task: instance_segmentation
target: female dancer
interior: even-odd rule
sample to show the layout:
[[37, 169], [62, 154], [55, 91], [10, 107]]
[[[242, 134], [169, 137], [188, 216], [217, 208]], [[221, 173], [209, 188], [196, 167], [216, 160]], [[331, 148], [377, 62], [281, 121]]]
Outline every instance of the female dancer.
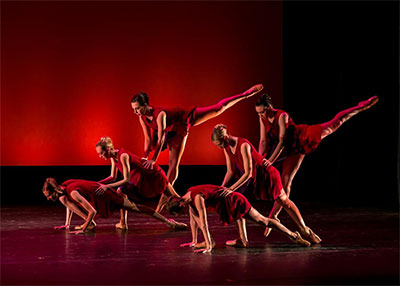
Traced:
[[[121, 194], [118, 193], [111, 188], [109, 188], [100, 196], [96, 195], [95, 192], [100, 186], [98, 182], [82, 180], [69, 180], [59, 185], [54, 178], [47, 178], [42, 189], [43, 193], [47, 198], [49, 200], [55, 201], [58, 199], [69, 209], [85, 219], [85, 222], [82, 226], [76, 233], [83, 233], [95, 227], [93, 220], [97, 213], [102, 217], [108, 217], [112, 214], [114, 210], [121, 208], [135, 212], [143, 213], [163, 222], [168, 226], [174, 229], [180, 226], [177, 223], [169, 220], [163, 216], [155, 212], [151, 208], [141, 205], [133, 203]], [[87, 215], [79, 209], [81, 208], [87, 212]]]
[[[96, 143], [96, 151], [102, 159], [110, 159], [111, 163], [111, 175], [103, 180], [99, 181], [100, 184], [96, 192], [99, 195], [103, 194], [108, 188], [116, 188], [127, 195], [131, 200], [136, 201], [143, 197], [147, 198], [151, 198], [161, 194], [167, 197], [171, 196], [180, 197], [168, 181], [164, 171], [158, 165], [154, 165], [152, 169], [145, 169], [142, 163], [146, 160], [140, 158], [123, 148], [114, 149], [113, 143], [110, 137], [103, 137]], [[118, 228], [127, 229], [127, 212], [121, 209], [121, 221], [115, 226]], [[177, 228], [186, 229], [187, 225], [182, 223], [178, 223], [172, 220], [170, 221], [175, 223]], [[118, 170], [123, 175], [123, 179], [116, 182]], [[154, 212], [160, 213], [160, 206]]]
[[[298, 208], [287, 196], [282, 186], [280, 175], [277, 169], [272, 166], [266, 167], [264, 165], [265, 160], [255, 149], [248, 140], [241, 138], [229, 135], [226, 126], [222, 124], [218, 124], [214, 128], [211, 138], [214, 144], [221, 148], [223, 147], [226, 160], [227, 170], [224, 180], [222, 184], [223, 190], [222, 195], [226, 196], [234, 192], [244, 193], [247, 189], [248, 192], [253, 186], [253, 194], [257, 199], [266, 200], [274, 200], [276, 204], [283, 207], [299, 228], [303, 236], [308, 240], [314, 243], [320, 243], [321, 239], [316, 235], [313, 232], [310, 228], [306, 226]], [[235, 174], [240, 176], [230, 187], [226, 187], [234, 177]], [[265, 236], [268, 236], [270, 228], [266, 228]], [[253, 184], [250, 183], [252, 179]]]
[[[283, 157], [282, 164], [282, 179], [283, 187], [288, 197], [290, 196], [292, 182], [306, 154], [311, 152], [316, 149], [322, 139], [336, 131], [342, 124], [355, 115], [364, 110], [368, 109], [378, 102], [378, 97], [374, 96], [366, 100], [359, 103], [358, 105], [340, 112], [330, 121], [321, 124], [311, 125], [296, 125], [285, 111], [273, 108], [271, 98], [266, 94], [264, 94], [257, 100], [255, 109], [259, 116], [260, 128], [260, 132], [259, 153], [269, 158], [263, 162], [265, 167], [272, 165], [279, 157]], [[281, 210], [281, 206], [275, 203], [268, 217], [277, 219], [278, 215]]]
[[[143, 164], [145, 168], [151, 169], [156, 162], [161, 151], [169, 147], [169, 160], [167, 176], [169, 182], [173, 185], [178, 175], [178, 169], [184, 150], [189, 130], [191, 126], [196, 126], [210, 119], [216, 117], [235, 104], [244, 99], [253, 96], [263, 89], [262, 85], [258, 84], [244, 92], [221, 100], [217, 104], [205, 107], [195, 107], [188, 111], [180, 108], [162, 108], [149, 105], [149, 99], [146, 93], [142, 92], [135, 95], [131, 101], [131, 106], [135, 113], [139, 117], [139, 121], [142, 127], [145, 139], [145, 146], [144, 157], [146, 160]], [[161, 210], [167, 198], [162, 195], [156, 209]], [[149, 153], [154, 150], [153, 158], [148, 160]], [[153, 131], [153, 136], [151, 136], [151, 128]]]
[[245, 197], [241, 194], [236, 192], [232, 193], [228, 196], [221, 196], [223, 191], [220, 186], [210, 185], [199, 185], [188, 189], [187, 193], [180, 199], [172, 198], [167, 202], [167, 210], [171, 213], [180, 214], [184, 205], [189, 205], [190, 224], [192, 233], [192, 241], [181, 245], [181, 247], [187, 246], [194, 247], [197, 243], [197, 232], [200, 227], [205, 241], [202, 248], [194, 251], [197, 252], [206, 253], [211, 251], [214, 246], [212, 240], [208, 227], [206, 207], [216, 210], [222, 223], [227, 224], [236, 221], [238, 226], [239, 238], [231, 241], [227, 241], [226, 246], [247, 247], [248, 243], [246, 228], [245, 219], [249, 219], [265, 227], [267, 226], [275, 228], [295, 242], [304, 246], [310, 246], [310, 243], [302, 238], [299, 232], [292, 232], [279, 222], [273, 219], [269, 219], [261, 215], [257, 210], [253, 208]]

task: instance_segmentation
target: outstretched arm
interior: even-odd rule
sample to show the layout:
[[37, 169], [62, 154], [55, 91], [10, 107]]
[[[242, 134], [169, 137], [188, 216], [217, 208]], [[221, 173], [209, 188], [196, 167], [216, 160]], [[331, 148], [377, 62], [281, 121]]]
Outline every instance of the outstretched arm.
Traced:
[[144, 167], [148, 169], [152, 169], [157, 160], [162, 148], [165, 138], [166, 118], [167, 114], [163, 111], [161, 112], [160, 112], [156, 120], [157, 120], [158, 140], [153, 156], [151, 160], [148, 160], [143, 163]]
[[194, 202], [196, 208], [199, 215], [199, 219], [200, 227], [201, 230], [206, 243], [206, 247], [204, 249], [200, 249], [195, 251], [196, 252], [206, 253], [211, 252], [212, 248], [211, 241], [211, 237], [208, 226], [207, 215], [205, 203], [205, 200], [202, 195], [196, 195]]
[[86, 210], [88, 214], [86, 218], [86, 220], [82, 227], [82, 229], [74, 233], [81, 233], [85, 232], [89, 225], [93, 220], [93, 219], [97, 213], [97, 212], [93, 207], [78, 191], [74, 190], [70, 194], [73, 199], [74, 200], [78, 203]]
[[141, 117], [139, 117], [139, 121], [143, 131], [144, 137], [144, 158], [147, 159], [151, 150], [151, 134], [150, 129], [144, 122], [144, 120], [141, 115]]
[[264, 161], [263, 166], [268, 167], [274, 163], [279, 156], [283, 150], [284, 148], [283, 144], [286, 133], [286, 128], [289, 118], [288, 114], [286, 113], [282, 113], [279, 118], [279, 123], [278, 121], [279, 127], [279, 142], [269, 159]]
[[240, 151], [243, 159], [244, 171], [243, 175], [230, 187], [222, 192], [220, 196], [226, 196], [235, 191], [239, 188], [245, 183], [252, 177], [252, 165], [251, 146], [247, 143], [245, 143], [241, 145]]

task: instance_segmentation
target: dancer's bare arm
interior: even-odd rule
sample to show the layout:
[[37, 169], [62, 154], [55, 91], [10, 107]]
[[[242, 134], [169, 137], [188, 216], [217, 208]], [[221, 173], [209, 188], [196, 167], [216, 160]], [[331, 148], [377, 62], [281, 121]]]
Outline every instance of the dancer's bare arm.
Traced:
[[260, 132], [260, 138], [258, 151], [262, 156], [266, 156], [265, 155], [267, 151], [267, 142], [266, 129], [263, 121], [260, 116], [259, 118]]
[[245, 183], [252, 177], [252, 165], [251, 146], [247, 143], [243, 143], [241, 146], [240, 150], [243, 160], [244, 168], [244, 172], [242, 176], [230, 187], [224, 190], [221, 194], [221, 196], [226, 196], [235, 191], [239, 188]]
[[74, 190], [70, 194], [73, 199], [74, 200], [78, 203], [87, 211], [88, 215], [87, 215], [85, 223], [83, 225], [81, 230], [74, 232], [75, 233], [81, 233], [85, 232], [90, 223], [94, 220], [93, 219], [97, 213], [97, 212], [93, 207], [78, 191]]
[[224, 178], [223, 182], [221, 186], [225, 188], [230, 181], [233, 175], [232, 167], [231, 164], [232, 164], [230, 159], [225, 149], [223, 150], [225, 155], [227, 171]]
[[202, 195], [197, 195], [194, 199], [194, 203], [196, 208], [199, 215], [199, 219], [200, 227], [201, 230], [206, 243], [206, 247], [202, 249], [197, 250], [194, 252], [199, 252], [204, 253], [211, 252], [212, 248], [211, 241], [211, 237], [208, 226], [207, 215], [205, 203], [205, 200]]
[[72, 217], [73, 213], [66, 205], [66, 200], [67, 200], [66, 196], [61, 196], [60, 198], [59, 196], [59, 200], [66, 208], [66, 213], [65, 224], [61, 226], [55, 226], [54, 228], [55, 230], [68, 229], [70, 228], [70, 224]]
[[268, 160], [264, 159], [263, 166], [268, 167], [274, 163], [279, 156], [283, 150], [284, 148], [283, 144], [286, 133], [286, 126], [288, 122], [289, 118], [288, 114], [286, 113], [282, 113], [279, 118], [279, 123], [278, 121], [279, 127], [279, 142], [272, 154]]
[[151, 150], [151, 132], [149, 127], [144, 123], [144, 120], [141, 115], [141, 117], [139, 117], [139, 121], [143, 131], [144, 137], [144, 157], [147, 161], [147, 159]]
[[143, 164], [145, 168], [152, 169], [157, 160], [162, 148], [165, 138], [166, 118], [167, 114], [163, 111], [161, 112], [160, 112], [156, 120], [157, 120], [158, 140], [152, 159], [150, 160], [145, 161]]
[[198, 230], [198, 225], [196, 221], [198, 218], [198, 216], [196, 220], [196, 215], [193, 210], [192, 207], [189, 206], [190, 225], [192, 237], [192, 241], [189, 243], [185, 243], [180, 245], [181, 247], [185, 247], [187, 246], [191, 247], [195, 246], [197, 242]]
[[102, 195], [107, 189], [111, 188], [115, 188], [123, 185], [129, 183], [130, 179], [130, 169], [129, 156], [127, 153], [123, 153], [120, 157], [121, 162], [123, 169], [123, 179], [113, 183], [105, 185], [101, 184], [100, 184], [99, 188], [95, 191], [97, 195]]
[[117, 177], [117, 173], [118, 171], [116, 167], [115, 166], [115, 162], [113, 158], [111, 158], [111, 172], [110, 176], [98, 182], [101, 184], [107, 184], [111, 183], [115, 181]]

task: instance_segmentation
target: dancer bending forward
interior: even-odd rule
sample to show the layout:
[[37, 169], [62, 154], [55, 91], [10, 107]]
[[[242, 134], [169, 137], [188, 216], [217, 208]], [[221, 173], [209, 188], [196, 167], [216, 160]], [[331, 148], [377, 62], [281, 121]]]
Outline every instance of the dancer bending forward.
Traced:
[[[232, 106], [242, 100], [256, 94], [262, 90], [263, 86], [260, 84], [254, 86], [243, 93], [223, 99], [216, 104], [205, 107], [195, 107], [190, 110], [186, 110], [181, 108], [164, 108], [149, 105], [149, 99], [146, 93], [142, 92], [135, 95], [131, 101], [131, 106], [135, 113], [139, 117], [139, 121], [142, 127], [145, 139], [144, 164], [145, 167], [151, 169], [158, 159], [160, 152], [169, 147], [169, 159], [167, 177], [169, 182], [173, 185], [178, 176], [178, 169], [184, 150], [190, 127], [199, 125], [219, 115]], [[163, 205], [167, 199], [163, 194], [156, 209], [161, 210]], [[154, 151], [152, 158], [148, 160], [148, 157], [151, 151]], [[151, 136], [151, 130], [153, 130], [153, 134]]]
[[[274, 163], [280, 157], [282, 161], [282, 179], [283, 187], [288, 197], [290, 196], [292, 182], [305, 156], [317, 148], [322, 139], [335, 132], [346, 121], [362, 111], [368, 109], [377, 103], [379, 99], [376, 95], [358, 104], [358, 105], [342, 111], [337, 114], [332, 120], [321, 124], [309, 125], [302, 124], [297, 126], [288, 114], [283, 110], [273, 108], [271, 97], [264, 93], [257, 101], [255, 109], [259, 116], [260, 128], [260, 132], [259, 153], [267, 158], [264, 162], [264, 166], [268, 167]], [[275, 203], [269, 215], [277, 220], [278, 215], [282, 208], [279, 204]]]
[[74, 212], [86, 221], [76, 233], [83, 233], [95, 227], [93, 220], [97, 214], [102, 217], [108, 217], [112, 214], [114, 210], [123, 208], [123, 209], [148, 215], [162, 222], [173, 229], [180, 227], [180, 224], [169, 220], [163, 216], [155, 212], [151, 208], [141, 205], [133, 203], [121, 194], [110, 188], [105, 191], [101, 196], [94, 194], [100, 185], [98, 182], [82, 180], [69, 180], [59, 185], [54, 178], [47, 178], [42, 189], [43, 193], [47, 198], [49, 200], [55, 201], [58, 199], [71, 211], [70, 213]]
[[222, 223], [227, 224], [237, 221], [239, 235], [239, 239], [225, 242], [228, 246], [247, 247], [249, 243], [247, 238], [246, 223], [245, 219], [249, 219], [265, 227], [268, 226], [278, 230], [289, 237], [293, 241], [298, 244], [305, 246], [310, 246], [310, 243], [302, 238], [299, 232], [293, 232], [289, 230], [277, 220], [267, 218], [263, 216], [254, 208], [250, 204], [246, 198], [241, 193], [231, 193], [227, 196], [222, 196], [223, 191], [220, 186], [210, 185], [199, 185], [188, 189], [187, 193], [180, 199], [176, 198], [171, 198], [167, 204], [167, 210], [172, 214], [180, 214], [184, 205], [189, 205], [190, 224], [192, 233], [192, 241], [189, 243], [181, 244], [181, 247], [187, 246], [194, 247], [197, 243], [197, 232], [199, 227], [203, 235], [205, 243], [202, 243], [202, 248], [195, 250], [195, 252], [199, 252], [206, 253], [211, 251], [214, 245], [208, 226], [207, 215], [207, 209], [213, 209], [219, 214], [219, 218]]
[[[222, 185], [223, 189], [223, 195], [228, 195], [234, 192], [238, 192], [242, 193], [246, 196], [253, 194], [257, 199], [266, 200], [274, 200], [276, 204], [283, 207], [290, 217], [296, 224], [305, 238], [314, 243], [320, 243], [321, 239], [308, 227], [306, 226], [298, 208], [287, 196], [282, 186], [280, 174], [277, 169], [272, 166], [266, 167], [263, 165], [265, 160], [255, 149], [249, 141], [243, 138], [233, 136], [228, 133], [226, 126], [222, 124], [219, 124], [214, 127], [211, 138], [214, 144], [223, 149], [226, 159], [227, 171]], [[271, 228], [266, 228], [265, 234], [267, 237]], [[233, 180], [235, 182], [229, 187], [226, 186]], [[235, 174], [238, 179], [235, 181]]]
[[[100, 181], [100, 185], [96, 193], [100, 195], [110, 188], [118, 188], [119, 191], [127, 195], [130, 200], [137, 202], [144, 198], [153, 198], [160, 194], [164, 195], [167, 197], [171, 196], [180, 197], [168, 181], [164, 171], [158, 165], [154, 165], [152, 169], [146, 169], [143, 165], [144, 159], [142, 159], [123, 148], [115, 149], [112, 141], [110, 137], [102, 137], [96, 145], [96, 151], [102, 159], [110, 159], [111, 163], [111, 175]], [[121, 220], [115, 227], [123, 229], [128, 229], [127, 220], [127, 211], [121, 208]], [[115, 182], [119, 170], [122, 175], [123, 179]], [[181, 229], [186, 229], [186, 224], [180, 223], [176, 225], [183, 228]], [[154, 211], [159, 213], [162, 204]]]

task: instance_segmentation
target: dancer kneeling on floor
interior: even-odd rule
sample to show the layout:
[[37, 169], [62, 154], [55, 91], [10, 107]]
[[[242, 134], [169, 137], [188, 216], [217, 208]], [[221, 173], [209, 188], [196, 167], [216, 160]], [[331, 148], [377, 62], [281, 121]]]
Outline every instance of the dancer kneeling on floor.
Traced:
[[94, 228], [95, 224], [93, 220], [97, 214], [102, 217], [108, 217], [112, 214], [114, 210], [123, 209], [148, 215], [162, 222], [173, 229], [180, 228], [181, 224], [169, 220], [149, 207], [133, 203], [121, 194], [117, 193], [114, 189], [108, 188], [101, 196], [94, 194], [100, 185], [98, 182], [82, 180], [68, 180], [59, 185], [54, 178], [47, 178], [42, 189], [43, 193], [47, 198], [49, 200], [55, 201], [58, 199], [71, 211], [82, 217], [85, 221], [81, 228], [74, 233], [83, 233]]
[[172, 214], [177, 214], [181, 213], [184, 206], [189, 205], [190, 224], [192, 235], [192, 241], [189, 243], [181, 244], [181, 247], [187, 246], [194, 247], [197, 243], [198, 228], [200, 228], [205, 241], [202, 248], [195, 250], [195, 252], [209, 253], [215, 245], [214, 244], [209, 231], [207, 217], [207, 208], [216, 210], [222, 223], [227, 224], [237, 221], [240, 239], [225, 242], [228, 246], [247, 247], [248, 243], [245, 221], [245, 219], [249, 219], [264, 227], [268, 227], [276, 229], [287, 236], [296, 243], [305, 246], [310, 246], [310, 243], [302, 238], [299, 232], [293, 232], [288, 229], [278, 221], [274, 219], [270, 219], [263, 216], [254, 208], [250, 204], [246, 198], [241, 193], [231, 193], [227, 196], [222, 196], [223, 190], [220, 186], [212, 185], [201, 185], [189, 188], [186, 194], [181, 199], [177, 198], [170, 198], [167, 204], [167, 210]]

